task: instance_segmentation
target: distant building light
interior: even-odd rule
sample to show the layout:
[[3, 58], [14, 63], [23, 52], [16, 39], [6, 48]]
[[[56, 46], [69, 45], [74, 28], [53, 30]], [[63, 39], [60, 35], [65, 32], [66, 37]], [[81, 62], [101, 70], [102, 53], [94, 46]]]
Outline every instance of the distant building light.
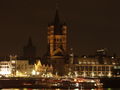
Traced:
[[37, 72], [37, 75], [41, 74], [39, 73], [41, 72]]
[[113, 62], [112, 64], [115, 65], [117, 63]]
[[82, 64], [81, 60], [80, 62], [79, 60], [79, 64]]
[[75, 55], [72, 54], [74, 53], [70, 54], [71, 57]]
[[96, 82], [93, 80], [91, 80], [91, 82]]
[[87, 62], [89, 64], [92, 62]]
[[1, 71], [0, 72], [1, 75], [11, 74], [11, 71], [5, 69]]
[[106, 50], [103, 49], [99, 49], [101, 50], [97, 50], [97, 52], [104, 52]]
[[15, 60], [14, 60], [12, 61], [11, 62], [11, 63], [15, 63]]
[[114, 69], [120, 69], [120, 66], [114, 66]]
[[112, 75], [109, 71], [108, 76], [109, 77], [113, 76]]
[[76, 87], [79, 87], [79, 83], [76, 83]]
[[114, 57], [110, 57], [113, 59], [114, 59]]
[[32, 72], [32, 75], [35, 75], [36, 73], [34, 69]]
[[87, 56], [84, 56], [84, 58], [87, 58]]

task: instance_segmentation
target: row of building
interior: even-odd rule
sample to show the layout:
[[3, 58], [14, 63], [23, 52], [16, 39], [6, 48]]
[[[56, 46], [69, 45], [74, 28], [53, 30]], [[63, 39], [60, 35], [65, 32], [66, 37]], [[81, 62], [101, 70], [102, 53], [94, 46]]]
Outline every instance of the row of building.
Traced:
[[[116, 57], [103, 55], [103, 53], [99, 54], [100, 55], [88, 56], [77, 57], [76, 57], [73, 53], [69, 54], [68, 62], [64, 62], [66, 63], [62, 65], [61, 63], [55, 64], [58, 65], [58, 64], [62, 66], [62, 68], [58, 66], [55, 66], [58, 68], [55, 68], [53, 63], [49, 64], [44, 64], [40, 61], [42, 60], [35, 60], [37, 61], [33, 64], [30, 64], [29, 60], [19, 60], [17, 56], [17, 55], [12, 56], [11, 54], [9, 57], [9, 59], [0, 61], [0, 75], [2, 76], [19, 77], [29, 77], [33, 76], [44, 77], [51, 77], [55, 75], [60, 75], [59, 72], [66, 76], [73, 77], [79, 76], [82, 77], [119, 77], [120, 75], [120, 59]], [[60, 69], [62, 70], [59, 70]]]
[[24, 50], [23, 57], [25, 59], [17, 59], [19, 58], [15, 55], [16, 56], [11, 56], [10, 55], [9, 60], [0, 61], [0, 73], [1, 75], [14, 76], [46, 76], [44, 77], [49, 76], [57, 75], [64, 76], [71, 76], [92, 77], [118, 77], [120, 74], [120, 59], [114, 55], [112, 56], [110, 56], [106, 54], [106, 50], [104, 49], [97, 50], [97, 52], [96, 54], [91, 56], [87, 56], [79, 57], [75, 55], [74, 54], [71, 49], [69, 52], [68, 45], [68, 27], [66, 23], [65, 22], [61, 23], [58, 10], [56, 10], [55, 18], [54, 19], [48, 26], [48, 34], [47, 39], [48, 37], [47, 51], [45, 55], [39, 60], [36, 59], [36, 48], [33, 46], [31, 38], [30, 37], [27, 46], [24, 47], [23, 52]]
[[42, 65], [40, 60], [35, 60], [37, 61], [33, 64], [31, 64], [30, 65], [29, 60], [19, 60], [17, 59], [17, 55], [14, 56], [10, 55], [9, 60], [4, 60], [0, 61], [0, 76], [3, 77], [1, 76], [10, 77], [25, 77], [38, 76], [42, 76], [47, 77], [51, 76], [52, 72], [53, 72], [53, 68], [51, 64], [51, 66], [47, 65]]

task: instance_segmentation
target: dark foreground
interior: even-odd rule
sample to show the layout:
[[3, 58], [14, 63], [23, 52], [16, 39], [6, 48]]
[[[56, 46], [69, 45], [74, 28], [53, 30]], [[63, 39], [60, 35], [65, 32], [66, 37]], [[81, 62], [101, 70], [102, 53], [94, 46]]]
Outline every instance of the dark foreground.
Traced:
[[0, 88], [43, 88], [52, 89], [50, 88], [54, 89], [59, 88], [64, 89], [68, 89], [68, 88], [72, 89], [77, 88], [81, 89], [100, 88], [120, 88], [120, 78], [100, 78], [100, 82], [103, 83], [103, 87], [97, 87], [94, 82], [89, 82], [91, 83], [87, 82], [76, 82], [62, 81], [62, 82], [58, 80], [51, 78], [2, 78], [4, 79], [0, 79]]
[[76, 80], [72, 79], [73, 78], [67, 79], [63, 79], [47, 78], [2, 78], [4, 79], [0, 79], [0, 88], [37, 88], [35, 89], [40, 88], [54, 89], [58, 88], [63, 89], [69, 89], [67, 88], [71, 89], [75, 89], [76, 88], [81, 89], [100, 88], [98, 84], [100, 84], [95, 82], [94, 83], [93, 79], [88, 79], [80, 78]]
[[[113, 77], [115, 78], [101, 78], [100, 80], [102, 84], [103, 82], [103, 87], [105, 88], [120, 88], [120, 77], [115, 77], [117, 78]], [[119, 90], [120, 90], [120, 89], [119, 89]]]

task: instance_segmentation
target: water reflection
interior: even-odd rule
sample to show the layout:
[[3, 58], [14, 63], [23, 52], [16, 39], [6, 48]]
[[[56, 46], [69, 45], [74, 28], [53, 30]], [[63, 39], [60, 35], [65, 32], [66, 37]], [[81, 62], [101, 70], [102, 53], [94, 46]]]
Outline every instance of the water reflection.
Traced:
[[45, 88], [41, 89], [37, 89], [27, 88], [20, 88], [22, 89], [18, 88], [11, 88], [7, 89], [0, 89], [1, 90], [120, 90], [120, 88], [106, 88], [94, 89], [77, 89], [79, 88], [73, 89], [43, 89]]
[[[10, 88], [8, 89], [0, 89], [3, 90], [67, 90], [65, 89], [37, 89], [25, 88], [17, 89], [19, 88]], [[81, 89], [75, 88], [77, 89], [66, 89], [69, 90], [116, 90], [118, 89], [110, 89], [112, 88], [105, 89], [99, 88], [101, 89]], [[120, 90], [119, 88], [118, 90], [119, 90]]]

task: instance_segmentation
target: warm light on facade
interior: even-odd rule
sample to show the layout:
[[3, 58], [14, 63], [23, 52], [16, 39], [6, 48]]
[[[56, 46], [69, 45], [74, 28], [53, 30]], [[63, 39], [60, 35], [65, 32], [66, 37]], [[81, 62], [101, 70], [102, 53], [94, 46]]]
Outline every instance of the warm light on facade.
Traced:
[[12, 71], [11, 67], [10, 62], [6, 61], [1, 61], [0, 64], [0, 74], [3, 75], [10, 75], [11, 73], [11, 69]]
[[108, 77], [111, 77], [112, 75], [110, 71], [108, 74]]
[[11, 63], [15, 64], [15, 60], [12, 60]]
[[4, 69], [3, 68], [0, 72], [1, 75], [6, 75], [11, 74], [11, 71]]
[[32, 75], [36, 75], [36, 73], [34, 69], [32, 72]]

